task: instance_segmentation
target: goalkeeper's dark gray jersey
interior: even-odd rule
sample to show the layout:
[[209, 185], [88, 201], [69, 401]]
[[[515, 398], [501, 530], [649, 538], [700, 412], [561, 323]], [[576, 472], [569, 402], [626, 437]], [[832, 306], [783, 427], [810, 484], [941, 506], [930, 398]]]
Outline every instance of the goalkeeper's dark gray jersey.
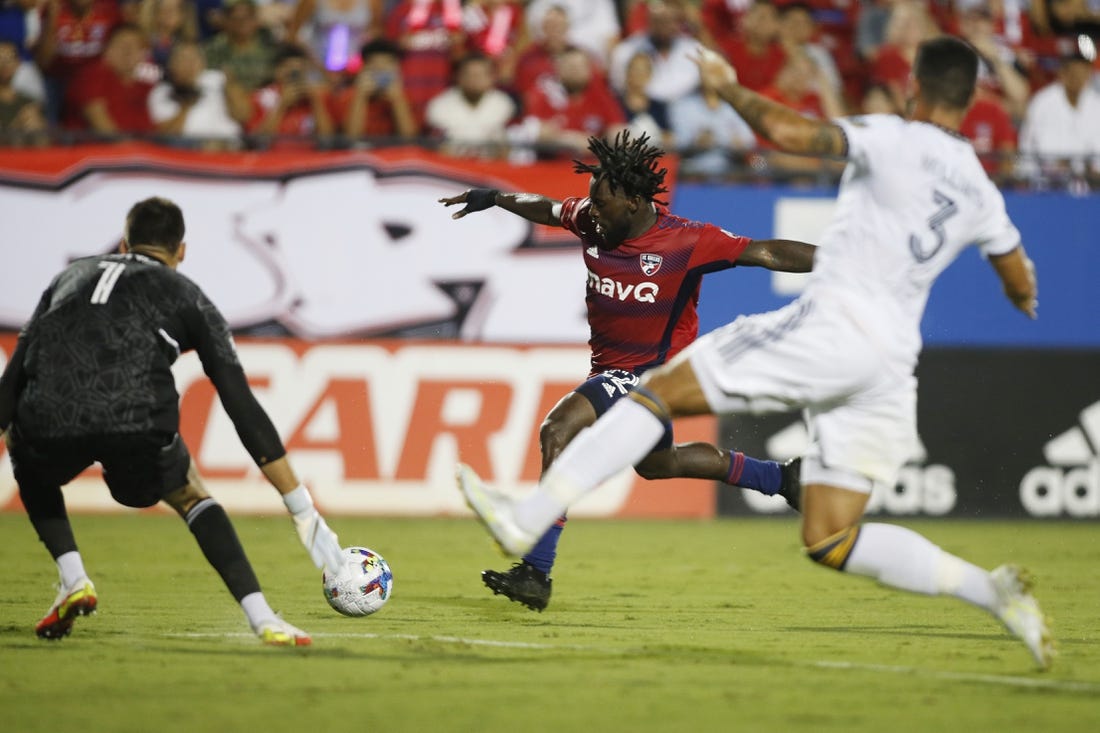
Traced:
[[262, 465], [285, 454], [280, 438], [247, 383], [225, 319], [195, 283], [151, 257], [133, 253], [91, 257], [75, 261], [53, 280], [24, 330], [0, 382], [0, 430], [14, 422], [18, 435], [36, 438], [67, 438], [93, 434], [176, 433], [179, 423], [179, 400], [170, 366], [182, 352], [195, 349], [243, 443], [257, 463]]

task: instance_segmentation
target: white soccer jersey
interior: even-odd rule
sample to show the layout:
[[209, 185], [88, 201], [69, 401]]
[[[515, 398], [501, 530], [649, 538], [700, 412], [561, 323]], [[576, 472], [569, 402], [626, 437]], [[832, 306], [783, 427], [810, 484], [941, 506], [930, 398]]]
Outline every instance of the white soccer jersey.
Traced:
[[931, 286], [939, 274], [970, 244], [978, 244], [984, 256], [1007, 253], [1020, 244], [1020, 235], [1007, 216], [1002, 195], [986, 175], [968, 140], [937, 126], [888, 115], [871, 115], [837, 120], [848, 138], [849, 162], [840, 185], [835, 215], [820, 243], [806, 295], [823, 307], [842, 309], [887, 355], [914, 367], [921, 347], [920, 323]]

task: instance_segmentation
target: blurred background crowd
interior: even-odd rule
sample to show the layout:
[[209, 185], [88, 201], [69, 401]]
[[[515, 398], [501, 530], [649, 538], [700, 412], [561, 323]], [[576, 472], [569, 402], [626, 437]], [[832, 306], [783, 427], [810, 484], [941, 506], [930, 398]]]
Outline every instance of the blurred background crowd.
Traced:
[[1095, 42], [1100, 36], [1100, 0], [410, 0], [0, 0], [0, 139], [4, 145], [58, 145], [139, 138], [205, 150], [360, 147], [419, 144], [459, 156], [506, 157], [521, 161], [537, 157], [581, 154], [590, 135], [613, 135], [623, 127], [646, 133], [682, 155], [680, 175], [707, 178], [835, 175], [835, 164], [777, 155], [710, 89], [701, 86], [691, 55], [698, 43], [719, 50], [736, 66], [742, 83], [811, 117], [903, 112], [908, 74], [919, 42], [943, 32], [966, 37], [983, 56], [979, 93], [962, 127], [993, 175], [1005, 185], [1063, 178], [1088, 186], [1100, 182], [1100, 87]]

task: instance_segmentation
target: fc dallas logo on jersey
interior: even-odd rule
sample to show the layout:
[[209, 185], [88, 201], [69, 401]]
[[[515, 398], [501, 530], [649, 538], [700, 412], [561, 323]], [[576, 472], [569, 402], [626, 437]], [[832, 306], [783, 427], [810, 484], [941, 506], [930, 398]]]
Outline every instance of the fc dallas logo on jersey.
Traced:
[[660, 268], [664, 259], [661, 255], [649, 253], [642, 253], [640, 256], [640, 265], [643, 272], [646, 276], [653, 276]]

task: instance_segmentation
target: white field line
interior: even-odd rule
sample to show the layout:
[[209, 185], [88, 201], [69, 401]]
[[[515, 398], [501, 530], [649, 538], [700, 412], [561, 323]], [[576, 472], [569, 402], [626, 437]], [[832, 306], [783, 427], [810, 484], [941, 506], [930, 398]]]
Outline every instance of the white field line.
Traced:
[[[391, 639], [415, 641], [425, 641], [487, 647], [546, 650], [551, 649], [596, 650], [598, 647], [579, 645], [555, 644], [455, 637], [451, 636], [427, 636], [411, 634], [382, 634], [361, 632], [359, 633], [312, 633], [311, 638], [381, 639]], [[228, 633], [169, 633], [162, 636], [172, 638], [252, 638], [255, 634], [238, 632]]]
[[[909, 666], [827, 660], [777, 661], [777, 663], [798, 667], [838, 670], [867, 671], [925, 678], [1033, 689], [1045, 689], [1068, 692], [1100, 694], [1100, 683], [1021, 676], [942, 671]], [[570, 644], [554, 644], [434, 635], [361, 633], [316, 633], [311, 636], [318, 639], [388, 639], [445, 643], [460, 645], [531, 650], [569, 650], [592, 651], [630, 656], [630, 649], [612, 649], [590, 645]], [[162, 636], [170, 638], [253, 638], [253, 633], [169, 633]]]

